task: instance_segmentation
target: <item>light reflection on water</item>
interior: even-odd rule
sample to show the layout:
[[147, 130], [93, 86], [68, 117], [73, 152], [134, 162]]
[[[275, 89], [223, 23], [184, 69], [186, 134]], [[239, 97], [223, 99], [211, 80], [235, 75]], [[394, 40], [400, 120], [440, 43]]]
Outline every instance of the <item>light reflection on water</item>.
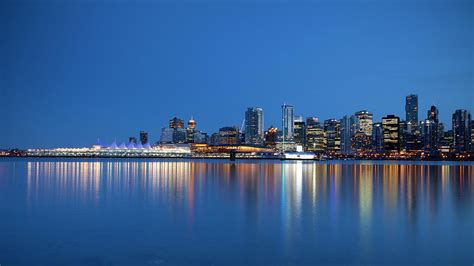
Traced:
[[[149, 160], [24, 160], [13, 159], [0, 161], [0, 205], [8, 217], [0, 223], [10, 245], [0, 244], [0, 263], [31, 264], [28, 259], [17, 254], [21, 251], [35, 250], [30, 257], [40, 264], [59, 263], [81, 263], [83, 258], [95, 258], [94, 262], [117, 264], [127, 264], [159, 262], [165, 264], [222, 264], [311, 264], [318, 261], [324, 264], [391, 263], [410, 262], [409, 258], [416, 255], [418, 263], [473, 263], [474, 187], [474, 168], [472, 163], [338, 162], [323, 163], [266, 161], [240, 161], [233, 163], [225, 161]], [[111, 243], [102, 234], [111, 235], [122, 234], [125, 241], [135, 242], [141, 249], [131, 248], [121, 242]], [[76, 252], [65, 242], [76, 233], [95, 240], [92, 244], [85, 240], [78, 240]], [[43, 236], [34, 223], [52, 225], [62, 229]], [[38, 248], [42, 241], [58, 241], [65, 246], [61, 250]], [[110, 251], [101, 253], [89, 250], [87, 245], [110, 245]], [[28, 233], [27, 244], [20, 242], [21, 230]]]

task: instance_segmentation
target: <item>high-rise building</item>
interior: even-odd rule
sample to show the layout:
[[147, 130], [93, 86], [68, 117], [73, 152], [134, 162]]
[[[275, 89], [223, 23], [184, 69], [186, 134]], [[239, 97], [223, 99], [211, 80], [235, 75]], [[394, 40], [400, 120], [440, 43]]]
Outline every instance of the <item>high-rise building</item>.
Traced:
[[294, 119], [294, 140], [297, 145], [305, 146], [305, 132], [306, 128], [305, 127], [305, 123], [302, 116], [295, 116]]
[[356, 118], [358, 123], [357, 128], [352, 137], [352, 148], [353, 152], [368, 152], [371, 148], [371, 143], [373, 123], [373, 114], [367, 110], [363, 110], [355, 113]]
[[372, 113], [366, 110], [362, 110], [355, 113], [355, 117], [358, 119], [359, 125], [359, 131], [363, 133], [368, 136], [370, 136], [372, 135], [373, 115]]
[[195, 129], [196, 125], [196, 122], [193, 118], [192, 116], [191, 118], [188, 122], [188, 128], [191, 129]]
[[209, 141], [210, 145], [220, 145], [220, 134], [218, 133], [213, 133], [210, 138]]
[[140, 134], [140, 143], [143, 145], [147, 143], [148, 143], [148, 133], [144, 131], [140, 131], [139, 136]]
[[308, 117], [306, 121], [306, 150], [318, 153], [320, 153], [324, 152], [325, 148], [324, 143], [325, 143], [324, 138], [324, 130], [322, 126], [318, 121], [318, 118], [314, 117]]
[[265, 146], [271, 148], [275, 148], [278, 140], [278, 131], [276, 127], [270, 126], [266, 132], [265, 133]]
[[400, 147], [400, 152], [405, 152], [407, 151], [406, 147], [408, 134], [408, 123], [405, 121], [400, 121], [399, 124], [399, 129]]
[[471, 117], [470, 113], [466, 110], [459, 109], [461, 110], [456, 110], [452, 117], [453, 144], [454, 152], [461, 153], [470, 151], [471, 141]]
[[325, 139], [324, 137], [326, 151], [330, 153], [339, 153], [341, 148], [340, 124], [340, 121], [336, 119], [329, 119], [324, 121], [324, 133]]
[[405, 110], [406, 114], [406, 120], [408, 128], [412, 131], [416, 130], [416, 129], [418, 125], [418, 96], [415, 94], [411, 94], [413, 95], [408, 95], [406, 98]]
[[453, 142], [453, 137], [452, 130], [447, 130], [449, 131], [443, 131], [442, 133], [442, 137], [440, 138], [439, 145], [439, 151], [442, 153], [448, 153], [452, 152]]
[[236, 145], [240, 144], [241, 138], [240, 133], [237, 127], [224, 127], [219, 129], [219, 141], [220, 145]]
[[282, 131], [284, 140], [293, 140], [294, 128], [294, 107], [290, 105], [286, 104], [282, 105]]
[[259, 145], [263, 144], [264, 136], [264, 116], [262, 108], [254, 107], [249, 107], [245, 113], [245, 144]]
[[346, 115], [340, 121], [341, 125], [340, 130], [341, 128], [341, 153], [344, 154], [351, 154], [354, 152], [353, 147], [353, 139], [356, 134], [359, 130], [360, 123], [359, 122], [358, 118], [355, 116], [350, 116]]
[[474, 120], [471, 120], [471, 126], [470, 124], [471, 128], [471, 152], [473, 152], [474, 154]]
[[424, 151], [433, 154], [437, 152], [438, 150], [440, 136], [439, 129], [438, 110], [435, 106], [431, 106], [430, 110], [428, 110], [427, 115], [427, 119], [420, 123], [421, 134], [423, 142]]
[[131, 136], [130, 138], [129, 136], [129, 143], [136, 144], [137, 142], [137, 141], [136, 137]]
[[160, 139], [160, 143], [173, 143], [173, 138], [174, 130], [173, 128], [169, 128], [163, 127], [161, 133]]
[[400, 120], [399, 117], [393, 115], [389, 115], [387, 116], [382, 118], [383, 137], [384, 145], [384, 152], [389, 153], [399, 153], [400, 151], [400, 129], [399, 124]]
[[191, 118], [188, 122], [188, 127], [186, 129], [186, 142], [189, 143], [195, 143], [194, 138], [195, 138], [195, 134], [196, 128], [195, 130], [196, 124], [195, 120], [191, 117]]
[[169, 128], [174, 128], [172, 129], [180, 128], [184, 128], [184, 121], [182, 119], [175, 117], [173, 117], [173, 118], [169, 120]]
[[208, 139], [208, 137], [207, 133], [202, 132], [198, 130], [195, 130], [193, 133], [194, 137], [193, 138], [193, 143], [207, 143]]
[[383, 152], [384, 140], [383, 130], [382, 123], [375, 123], [373, 124], [372, 137], [372, 148], [373, 152], [377, 153], [381, 153]]

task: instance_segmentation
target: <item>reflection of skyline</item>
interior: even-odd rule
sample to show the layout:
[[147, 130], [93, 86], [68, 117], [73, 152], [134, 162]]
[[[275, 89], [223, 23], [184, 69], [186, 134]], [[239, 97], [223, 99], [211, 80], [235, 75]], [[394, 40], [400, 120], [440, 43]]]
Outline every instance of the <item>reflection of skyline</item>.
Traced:
[[[295, 232], [295, 227], [301, 226], [301, 217], [314, 217], [312, 222], [316, 223], [321, 211], [327, 209], [329, 219], [338, 219], [342, 204], [353, 204], [359, 215], [359, 226], [366, 231], [371, 226], [378, 207], [382, 203], [386, 219], [399, 217], [401, 212], [409, 224], [417, 222], [417, 212], [426, 211], [435, 216], [442, 204], [455, 204], [460, 208], [473, 198], [473, 165], [442, 165], [368, 164], [359, 163], [351, 164], [329, 164], [294, 162], [240, 163], [193, 161], [87, 161], [27, 162], [27, 195], [28, 204], [33, 204], [42, 197], [50, 197], [59, 201], [66, 199], [73, 199], [79, 204], [89, 204], [96, 206], [110, 202], [117, 194], [143, 198], [143, 203], [150, 205], [166, 202], [170, 208], [181, 208], [186, 210], [192, 222], [196, 208], [205, 196], [208, 189], [218, 188], [219, 196], [216, 200], [237, 202], [241, 211], [245, 212], [248, 219], [265, 220], [260, 216], [268, 206], [279, 206], [282, 228], [285, 232]], [[337, 225], [341, 221], [333, 220], [333, 224]]]

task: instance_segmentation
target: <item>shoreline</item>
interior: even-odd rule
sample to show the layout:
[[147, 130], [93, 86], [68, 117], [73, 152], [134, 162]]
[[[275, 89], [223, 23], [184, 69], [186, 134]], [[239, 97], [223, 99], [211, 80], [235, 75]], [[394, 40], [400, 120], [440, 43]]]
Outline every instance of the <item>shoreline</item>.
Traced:
[[74, 156], [60, 155], [56, 156], [52, 155], [45, 156], [23, 155], [19, 156], [11, 155], [0, 156], [0, 158], [66, 158], [89, 159], [173, 159], [192, 160], [194, 159], [199, 160], [206, 159], [227, 160], [231, 161], [244, 160], [269, 160], [292, 161], [310, 161], [314, 162], [337, 161], [402, 161], [425, 162], [437, 162], [435, 161], [444, 162], [474, 162], [474, 159], [436, 158], [423, 159], [419, 158], [327, 158], [322, 160], [320, 159], [285, 159], [277, 157], [244, 157], [236, 156], [235, 160], [231, 160], [230, 154], [229, 156]]

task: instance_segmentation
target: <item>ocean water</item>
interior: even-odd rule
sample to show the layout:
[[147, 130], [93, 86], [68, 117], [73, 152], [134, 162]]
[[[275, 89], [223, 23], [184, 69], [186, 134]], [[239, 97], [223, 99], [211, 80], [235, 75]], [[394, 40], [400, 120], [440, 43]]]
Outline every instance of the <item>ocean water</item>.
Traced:
[[474, 265], [474, 163], [443, 162], [347, 161], [312, 162], [264, 160], [259, 161], [124, 159], [74, 159], [0, 158], [0, 265], [289, 265]]

